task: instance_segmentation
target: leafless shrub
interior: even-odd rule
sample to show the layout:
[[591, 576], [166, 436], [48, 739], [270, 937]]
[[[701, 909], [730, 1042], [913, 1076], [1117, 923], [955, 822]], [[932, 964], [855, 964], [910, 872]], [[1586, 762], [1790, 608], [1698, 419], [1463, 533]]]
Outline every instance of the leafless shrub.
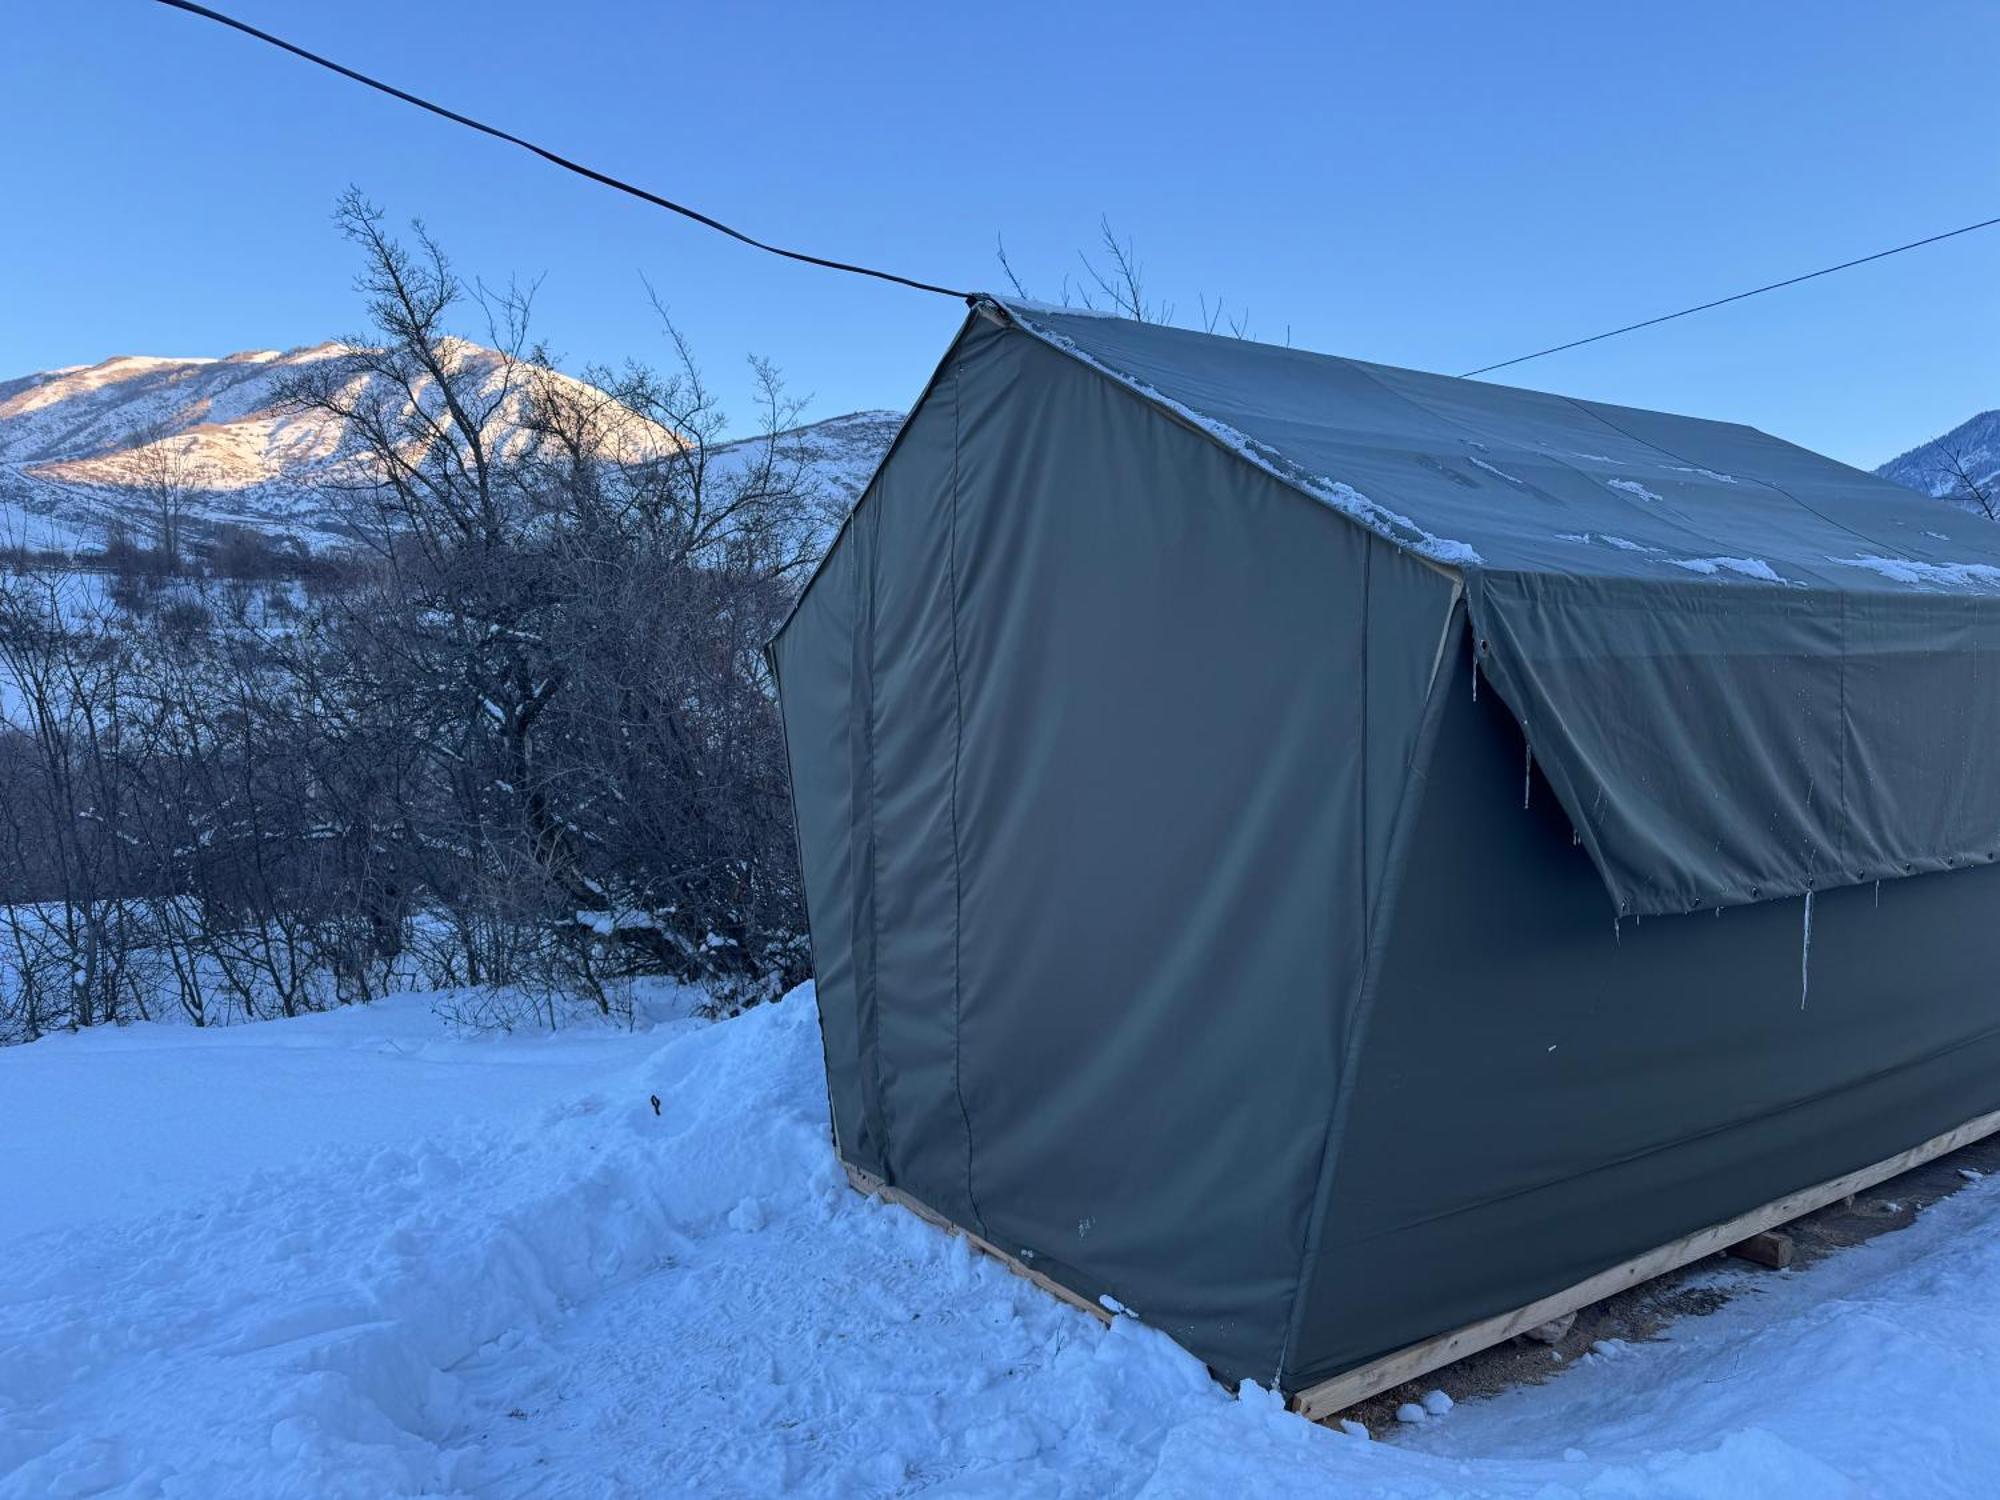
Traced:
[[[1118, 236], [1108, 216], [1102, 216], [1094, 250], [1078, 250], [1076, 258], [1082, 274], [1065, 273], [1059, 291], [1059, 305], [1109, 313], [1146, 323], [1170, 324], [1175, 320], [1176, 305], [1158, 301], [1149, 293], [1147, 276], [1132, 238]], [[1227, 312], [1225, 299], [1198, 295], [1201, 331], [1246, 339], [1252, 337], [1252, 325], [1247, 310]], [[1023, 300], [1036, 301], [1014, 269], [1003, 240], [996, 240], [996, 257], [1009, 287]]]
[[150, 527], [153, 556], [162, 572], [170, 576], [181, 572], [187, 516], [212, 481], [207, 468], [196, 458], [194, 438], [156, 427], [142, 433], [128, 455], [135, 486], [145, 506]]
[[[339, 360], [313, 361], [284, 393], [292, 410], [338, 419], [352, 441], [332, 466], [329, 496], [358, 542], [347, 558], [280, 548], [240, 528], [198, 542], [182, 533], [176, 473], [165, 474], [153, 548], [113, 533], [94, 573], [17, 558], [0, 591], [0, 849], [13, 869], [0, 892], [0, 1041], [149, 1014], [165, 1002], [198, 1024], [293, 1013], [419, 984], [447, 994], [442, 1006], [472, 1025], [555, 1025], [572, 1012], [629, 1020], [632, 976], [656, 973], [707, 985], [720, 1012], [765, 1000], [805, 973], [807, 956], [780, 734], [760, 651], [834, 522], [786, 431], [798, 413], [774, 369], [754, 363], [760, 439], [718, 456], [725, 420], [688, 346], [667, 322], [668, 364], [565, 378], [529, 339], [530, 292], [465, 287], [421, 227], [407, 246], [386, 232], [379, 212], [350, 194], [338, 219], [361, 252], [372, 331]], [[448, 318], [471, 311], [483, 321], [488, 349], [452, 336]]]

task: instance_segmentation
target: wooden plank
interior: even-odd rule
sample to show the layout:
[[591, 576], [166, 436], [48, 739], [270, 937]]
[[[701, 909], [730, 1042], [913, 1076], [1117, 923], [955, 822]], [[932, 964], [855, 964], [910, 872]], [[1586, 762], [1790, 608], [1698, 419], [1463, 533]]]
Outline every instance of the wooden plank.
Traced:
[[1795, 1248], [1793, 1240], [1789, 1235], [1776, 1231], [1765, 1231], [1729, 1247], [1728, 1255], [1771, 1268], [1784, 1269], [1791, 1265]]
[[1113, 1313], [1064, 1286], [973, 1232], [953, 1222], [920, 1201], [863, 1170], [843, 1161], [848, 1180], [857, 1192], [902, 1206], [924, 1221], [951, 1234], [962, 1236], [976, 1249], [997, 1260], [1009, 1269], [1051, 1295], [1107, 1324], [1112, 1321]]
[[2000, 1130], [2000, 1110], [1976, 1118], [1894, 1156], [1793, 1193], [1731, 1219], [1694, 1232], [1520, 1308], [1411, 1345], [1301, 1391], [1291, 1398], [1291, 1408], [1317, 1422], [1362, 1400], [1607, 1297], [1733, 1245], [1870, 1187]]

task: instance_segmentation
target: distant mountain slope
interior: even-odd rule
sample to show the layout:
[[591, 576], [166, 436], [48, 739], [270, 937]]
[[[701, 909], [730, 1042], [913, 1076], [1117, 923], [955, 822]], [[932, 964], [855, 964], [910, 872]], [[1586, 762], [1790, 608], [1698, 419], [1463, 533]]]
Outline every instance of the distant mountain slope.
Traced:
[[1883, 464], [1875, 472], [1879, 475], [1934, 497], [1948, 499], [1972, 509], [1982, 509], [1965, 492], [1965, 485], [1954, 469], [1955, 465], [2000, 505], [2000, 410], [1990, 410], [1975, 416], [1943, 435]]
[[[904, 422], [904, 414], [893, 410], [869, 409], [832, 417], [793, 429], [780, 437], [780, 443], [798, 445], [797, 451], [826, 495], [843, 515], [859, 498]], [[761, 439], [747, 439], [721, 445], [714, 452], [724, 455], [762, 446]]]
[[[326, 464], [343, 446], [337, 423], [285, 413], [277, 397], [282, 380], [313, 364], [348, 358], [348, 346], [332, 342], [301, 349], [248, 351], [217, 359], [127, 356], [0, 381], [0, 540], [67, 547], [98, 542], [112, 522], [123, 521], [141, 530], [146, 507], [138, 488], [142, 450], [150, 443], [173, 442], [200, 476], [200, 491], [188, 519], [196, 531], [236, 522], [272, 534], [325, 542], [343, 535], [340, 517], [326, 506], [315, 486]], [[811, 424], [793, 432], [828, 499], [842, 509], [853, 503], [901, 422], [900, 414], [865, 410]], [[491, 350], [465, 344], [463, 352], [476, 371], [497, 380], [501, 358]], [[747, 443], [721, 445], [716, 456], [747, 452]]]

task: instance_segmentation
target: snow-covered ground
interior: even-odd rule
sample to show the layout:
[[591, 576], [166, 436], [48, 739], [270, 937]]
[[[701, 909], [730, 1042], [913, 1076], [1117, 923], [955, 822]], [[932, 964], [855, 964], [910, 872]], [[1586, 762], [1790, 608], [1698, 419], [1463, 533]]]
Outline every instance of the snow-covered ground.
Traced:
[[643, 1030], [454, 1037], [415, 996], [317, 1017], [204, 1032], [158, 1025], [47, 1040], [0, 1055], [0, 1495], [177, 1497], [773, 1495], [1183, 1496], [1312, 1494], [1554, 1496], [1990, 1495], [2000, 1486], [2000, 1190], [1976, 1183], [1901, 1232], [1789, 1274], [1646, 1345], [1609, 1346], [1550, 1383], [1433, 1416], [1375, 1441], [1298, 1421], [1260, 1391], [1231, 1399], [1166, 1339], [1123, 1317], [1108, 1331], [906, 1214], [848, 1192], [829, 1149], [810, 989], [729, 1022], [704, 1024], [657, 1006]]

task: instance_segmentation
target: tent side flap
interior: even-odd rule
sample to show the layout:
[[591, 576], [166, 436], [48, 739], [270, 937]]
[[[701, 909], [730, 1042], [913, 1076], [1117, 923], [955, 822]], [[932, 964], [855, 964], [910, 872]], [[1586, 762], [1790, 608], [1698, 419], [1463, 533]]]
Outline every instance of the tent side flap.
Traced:
[[1474, 569], [1466, 581], [1481, 670], [1501, 692], [1605, 883], [1618, 916], [1678, 913], [1802, 896], [1812, 891], [1990, 862], [2000, 853], [2000, 781], [1977, 770], [2000, 738], [2000, 596], [1908, 591], [1825, 595], [1761, 581], [1663, 583]]

